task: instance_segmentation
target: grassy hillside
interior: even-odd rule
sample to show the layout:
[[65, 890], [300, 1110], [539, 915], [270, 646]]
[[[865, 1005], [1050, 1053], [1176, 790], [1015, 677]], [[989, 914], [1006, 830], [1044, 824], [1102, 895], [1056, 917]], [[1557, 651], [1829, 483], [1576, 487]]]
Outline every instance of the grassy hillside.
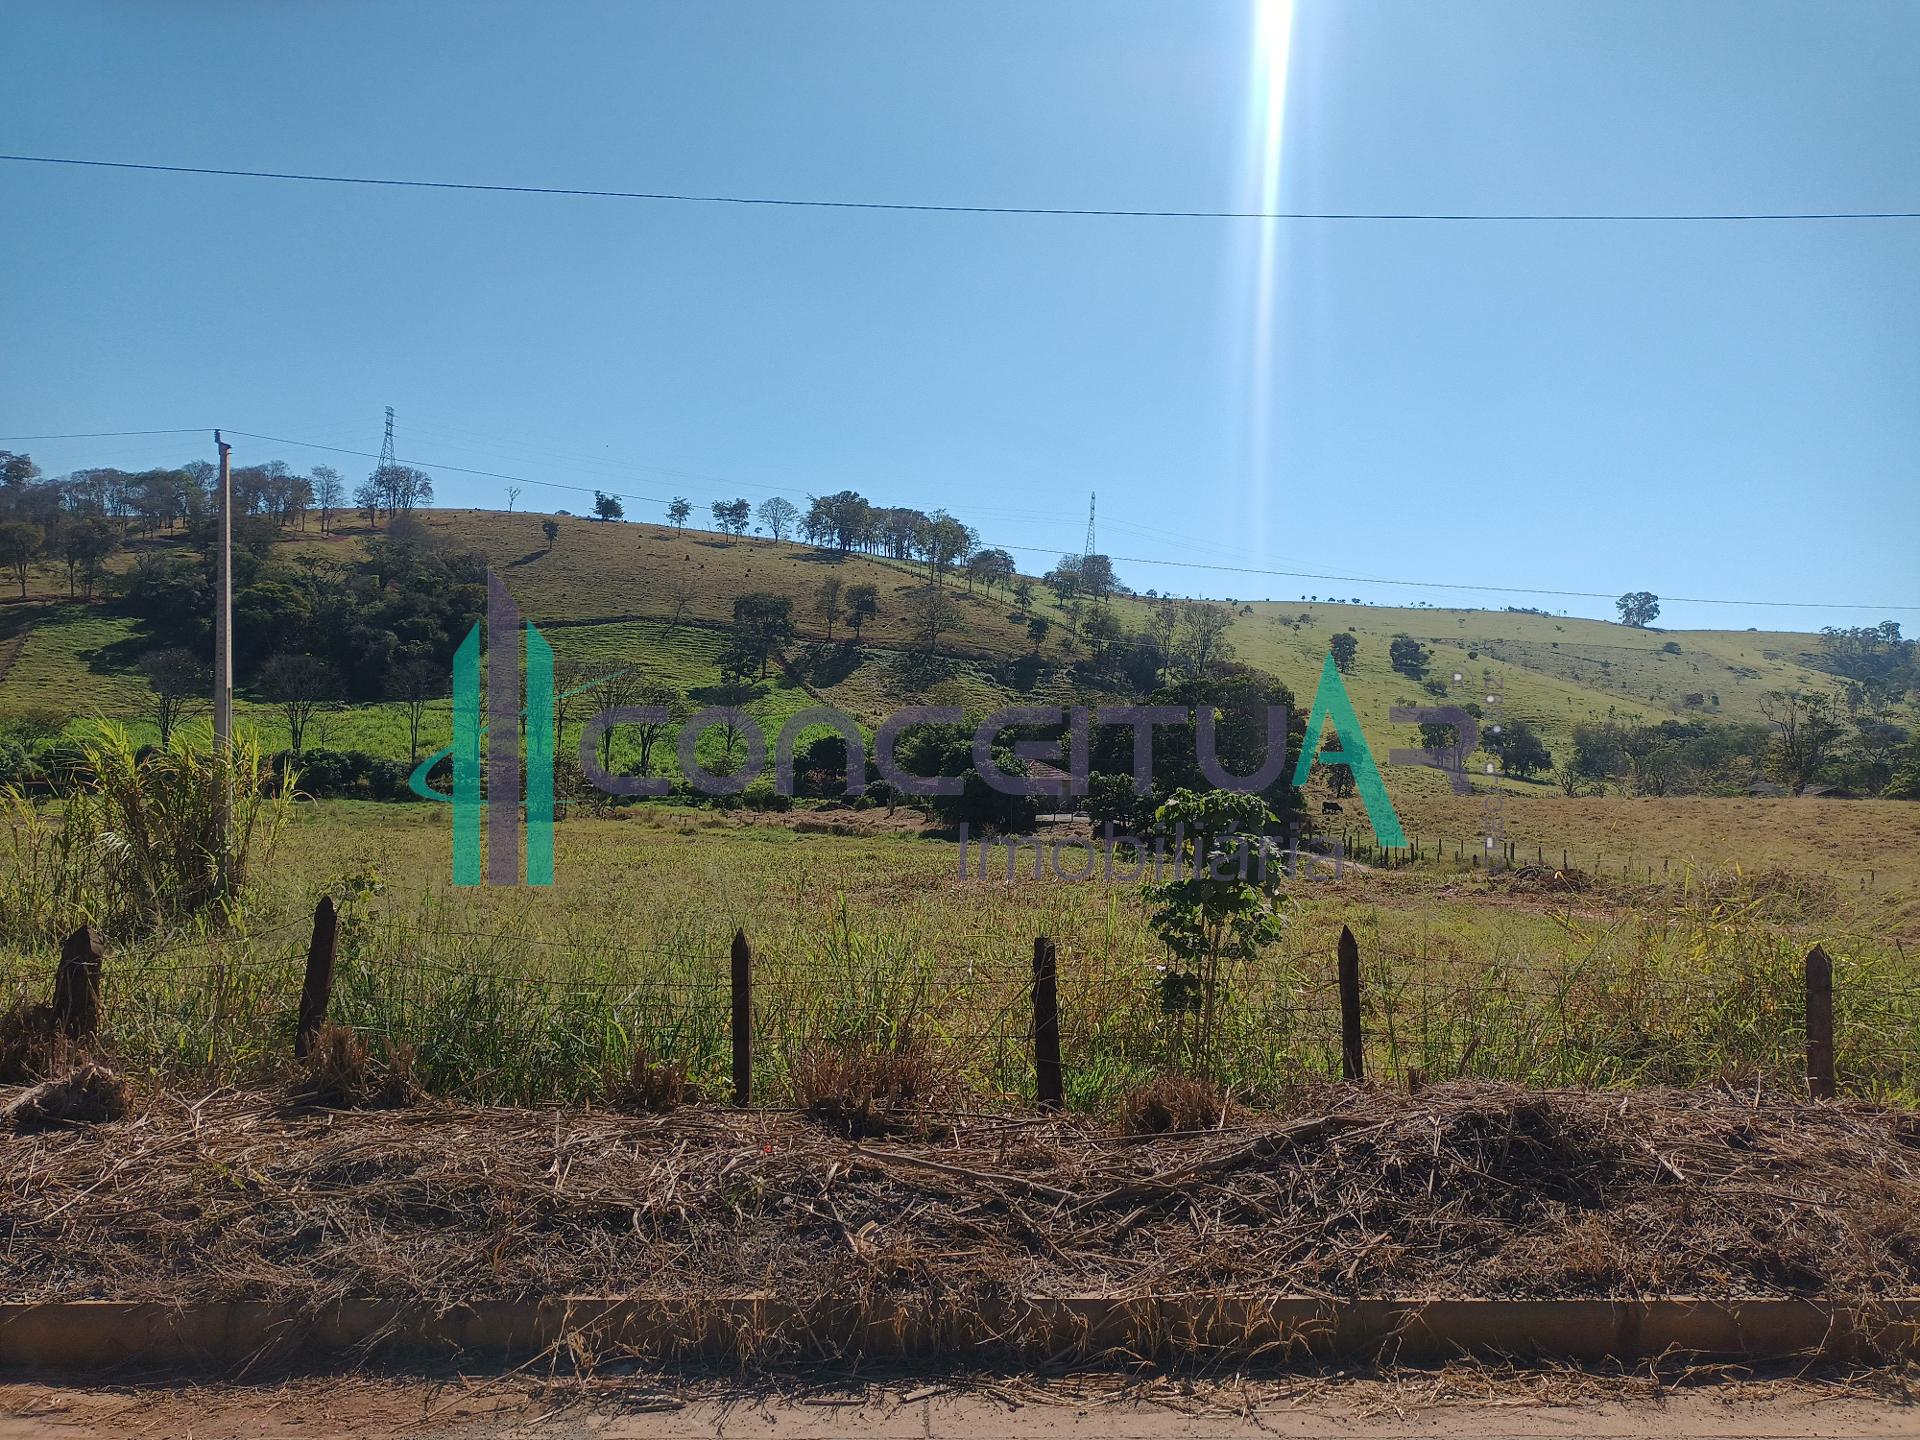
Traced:
[[[424, 513], [428, 530], [483, 552], [562, 659], [607, 669], [636, 666], [693, 693], [718, 682], [718, 633], [739, 594], [762, 589], [791, 597], [800, 634], [784, 669], [758, 688], [752, 708], [765, 724], [812, 702], [832, 703], [870, 721], [905, 701], [990, 705], [1100, 699], [1079, 684], [1065, 641], [1065, 617], [1041, 586], [1033, 610], [1055, 622], [1053, 634], [1035, 655], [1023, 615], [1004, 592], [992, 596], [949, 581], [961, 617], [934, 666], [911, 665], [908, 602], [925, 574], [898, 562], [640, 524], [602, 524], [565, 516], [551, 546], [541, 532], [542, 515], [453, 510]], [[1754, 721], [1770, 688], [1829, 686], [1832, 679], [1807, 667], [1818, 637], [1778, 632], [1642, 631], [1604, 622], [1503, 611], [1403, 608], [1315, 602], [1258, 602], [1238, 607], [1227, 638], [1236, 658], [1279, 676], [1306, 706], [1334, 633], [1350, 630], [1360, 644], [1348, 690], [1377, 753], [1414, 742], [1409, 728], [1388, 723], [1389, 706], [1436, 702], [1419, 683], [1390, 669], [1387, 646], [1396, 634], [1411, 634], [1433, 651], [1431, 674], [1446, 684], [1450, 702], [1503, 695], [1504, 713], [1530, 722], [1555, 753], [1565, 754], [1574, 724], [1612, 714], [1635, 721], [1682, 716]], [[134, 667], [144, 642], [137, 626], [103, 607], [53, 601], [56, 573], [36, 572], [32, 600], [0, 608], [0, 716], [137, 716], [144, 684]], [[816, 610], [815, 593], [828, 576], [877, 587], [882, 607], [858, 652], [821, 647], [827, 626]], [[407, 735], [397, 707], [372, 704], [327, 715], [317, 731], [325, 744], [404, 755]], [[314, 529], [292, 532], [282, 551], [345, 560], [360, 556], [371, 532], [356, 518], [326, 537]], [[239, 713], [272, 743], [285, 732], [273, 712], [242, 694]], [[1389, 779], [1410, 798], [1443, 792], [1439, 775], [1399, 770]], [[1146, 626], [1153, 604], [1129, 598], [1114, 606], [1130, 630]], [[449, 721], [443, 707], [429, 719], [427, 743], [444, 745]]]

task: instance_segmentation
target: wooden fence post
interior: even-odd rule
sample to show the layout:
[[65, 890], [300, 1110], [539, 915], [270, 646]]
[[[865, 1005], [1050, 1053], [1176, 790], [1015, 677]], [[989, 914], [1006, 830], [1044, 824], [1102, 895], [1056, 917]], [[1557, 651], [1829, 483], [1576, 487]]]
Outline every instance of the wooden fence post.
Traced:
[[1034, 941], [1032, 999], [1036, 1089], [1039, 1106], [1042, 1110], [1057, 1111], [1064, 1106], [1064, 1080], [1060, 1049], [1060, 1033], [1057, 988], [1057, 954], [1054, 941], [1042, 935]]
[[1808, 952], [1805, 962], [1806, 1014], [1806, 1060], [1810, 1096], [1817, 1100], [1834, 1098], [1836, 1092], [1832, 992], [1832, 964], [1822, 947], [1817, 945]]
[[1338, 976], [1342, 1021], [1342, 1077], [1350, 1082], [1364, 1080], [1364, 1061], [1360, 1009], [1360, 975], [1357, 943], [1349, 927], [1343, 925], [1338, 944]]
[[97, 1031], [99, 1022], [101, 977], [104, 954], [101, 938], [90, 925], [83, 925], [65, 939], [55, 977], [52, 1006], [55, 1020], [70, 1041], [83, 1042], [91, 1040]]
[[736, 929], [731, 948], [732, 1062], [734, 1104], [744, 1109], [751, 1103], [751, 1037], [752, 1017], [751, 992], [751, 952], [743, 929]]
[[330, 897], [323, 896], [316, 907], [299, 1010], [295, 1042], [295, 1057], [301, 1061], [307, 1057], [324, 1021], [329, 1002], [337, 949], [338, 930], [336, 909]]

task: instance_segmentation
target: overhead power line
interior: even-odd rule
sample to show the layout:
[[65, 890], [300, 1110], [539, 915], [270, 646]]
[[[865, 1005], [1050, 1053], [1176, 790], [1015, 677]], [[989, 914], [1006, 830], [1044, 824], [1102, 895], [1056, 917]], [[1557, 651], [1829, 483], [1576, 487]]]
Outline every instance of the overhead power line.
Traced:
[[511, 184], [261, 170], [116, 161], [92, 158], [0, 154], [0, 161], [139, 172], [374, 187], [755, 207], [1011, 216], [1042, 216], [1134, 219], [1176, 219], [1492, 223], [1653, 223], [1872, 221], [1920, 219], [1920, 211], [1585, 212], [1283, 211], [957, 204], [736, 195]]
[[[1490, 585], [1311, 572], [1140, 556], [1112, 555], [1107, 558], [1119, 564], [1148, 565], [1214, 573], [1491, 594], [1609, 600], [1617, 598], [1615, 593], [1507, 585]], [[422, 458], [404, 457], [398, 463], [434, 470], [592, 495], [607, 494], [624, 501], [667, 504], [666, 497], [636, 494], [535, 478], [517, 473], [479, 469]], [[1693, 597], [1661, 594], [1662, 602], [1769, 608], [1920, 613], [1920, 605]], [[224, 434], [378, 461], [382, 457], [376, 452], [224, 427]], [[1062, 552], [1051, 546], [1003, 545], [996, 547], [1016, 553], [1056, 555]], [[181, 429], [139, 432], [98, 432], [104, 434], [172, 434], [192, 432]], [[785, 492], [803, 499], [802, 491]]]
[[0, 442], [9, 443], [146, 436], [199, 433], [212, 427], [180, 427], [171, 429], [131, 430], [108, 432], [77, 432], [57, 434], [0, 436]]

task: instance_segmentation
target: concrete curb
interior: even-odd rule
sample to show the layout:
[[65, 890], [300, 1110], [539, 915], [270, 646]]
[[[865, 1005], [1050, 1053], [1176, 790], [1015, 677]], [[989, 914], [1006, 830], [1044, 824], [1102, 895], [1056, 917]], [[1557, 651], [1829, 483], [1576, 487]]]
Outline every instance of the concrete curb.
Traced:
[[1813, 1300], [1336, 1300], [1190, 1295], [1127, 1300], [1091, 1297], [989, 1302], [969, 1307], [798, 1305], [763, 1295], [714, 1299], [554, 1297], [528, 1301], [481, 1301], [444, 1309], [410, 1301], [348, 1300], [311, 1310], [283, 1302], [243, 1301], [188, 1305], [105, 1301], [0, 1305], [0, 1368], [54, 1371], [109, 1367], [203, 1367], [341, 1354], [463, 1355], [521, 1362], [556, 1346], [569, 1354], [721, 1360], [825, 1358], [1064, 1359], [1267, 1361], [1312, 1358], [1432, 1360], [1464, 1355], [1627, 1361], [1672, 1353], [1753, 1361], [1817, 1355], [1864, 1358], [1920, 1354], [1920, 1299], [1901, 1299], [1856, 1309]]

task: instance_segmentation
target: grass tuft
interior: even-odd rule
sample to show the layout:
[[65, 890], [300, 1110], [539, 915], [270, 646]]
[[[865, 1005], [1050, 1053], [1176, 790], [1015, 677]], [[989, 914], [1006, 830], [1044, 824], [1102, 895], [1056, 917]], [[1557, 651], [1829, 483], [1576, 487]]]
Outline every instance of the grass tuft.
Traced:
[[331, 1024], [322, 1026], [303, 1064], [303, 1074], [294, 1086], [294, 1098], [301, 1103], [341, 1109], [400, 1108], [418, 1099], [422, 1093], [414, 1077], [414, 1049], [404, 1042], [384, 1041], [380, 1057], [375, 1057], [359, 1034], [347, 1027]]
[[126, 1081], [102, 1065], [87, 1063], [61, 1076], [45, 1081], [24, 1093], [6, 1107], [5, 1116], [20, 1130], [106, 1123], [124, 1118], [131, 1107], [131, 1093]]

